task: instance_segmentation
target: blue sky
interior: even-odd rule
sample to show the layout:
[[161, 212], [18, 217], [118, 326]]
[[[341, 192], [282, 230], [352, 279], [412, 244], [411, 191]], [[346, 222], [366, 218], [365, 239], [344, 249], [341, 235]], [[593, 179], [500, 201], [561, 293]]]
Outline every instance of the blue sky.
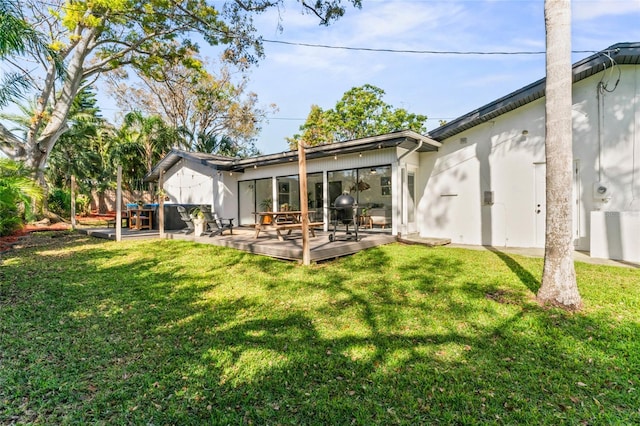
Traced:
[[[332, 108], [346, 90], [368, 83], [380, 87], [386, 92], [385, 101], [391, 105], [429, 116], [426, 126], [430, 129], [437, 127], [440, 119], [451, 120], [528, 84], [544, 76], [544, 55], [441, 55], [373, 52], [318, 48], [265, 43], [266, 56], [250, 73], [249, 89], [257, 93], [261, 104], [276, 104], [279, 109], [263, 127], [257, 141], [258, 148], [265, 154], [288, 150], [284, 138], [297, 132], [313, 104], [326, 108]], [[320, 27], [313, 16], [303, 14], [299, 3], [293, 0], [285, 0], [285, 6], [278, 13], [274, 10], [257, 18], [256, 27], [265, 39], [302, 43], [401, 50], [470, 51], [545, 51], [543, 0], [454, 0], [444, 1], [422, 0], [364, 0], [362, 10], [350, 8], [343, 18], [328, 27]], [[572, 50], [577, 51], [597, 51], [619, 42], [640, 42], [640, 0], [574, 0], [572, 8]], [[573, 58], [574, 62], [591, 54], [578, 52]], [[279, 16], [285, 29], [281, 32], [277, 30]]]

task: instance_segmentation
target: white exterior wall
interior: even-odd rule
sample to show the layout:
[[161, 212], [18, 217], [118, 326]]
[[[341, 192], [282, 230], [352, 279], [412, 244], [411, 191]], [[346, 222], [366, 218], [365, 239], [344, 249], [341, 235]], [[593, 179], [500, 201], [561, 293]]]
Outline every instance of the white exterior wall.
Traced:
[[[534, 184], [534, 164], [544, 161], [543, 140], [544, 128], [539, 113], [543, 105], [538, 101], [469, 130], [445, 142], [439, 152], [422, 154], [419, 180], [425, 184], [420, 187], [422, 195], [419, 202], [418, 214], [419, 232], [423, 236], [450, 238], [454, 243], [502, 246], [531, 246], [535, 236], [535, 203], [533, 198]], [[484, 191], [493, 191], [494, 202], [491, 206], [483, 204]], [[529, 131], [527, 136], [522, 135], [523, 130]]]
[[167, 194], [170, 199], [167, 203], [202, 204], [211, 204], [213, 201], [213, 194], [214, 182], [211, 168], [197, 163], [181, 160], [174, 167], [167, 171], [164, 177], [164, 188]]
[[[297, 159], [286, 164], [248, 168], [243, 173], [233, 172], [220, 172], [210, 167], [183, 159], [165, 174], [164, 181], [164, 188], [170, 199], [167, 203], [202, 204], [207, 204], [212, 206], [214, 210], [220, 217], [234, 218], [238, 224], [238, 181], [297, 175], [299, 171]], [[393, 164], [397, 158], [395, 149], [381, 149], [373, 151], [344, 155], [338, 155], [337, 159], [330, 157], [308, 160], [307, 165], [307, 172], [311, 173], [378, 166]], [[393, 166], [392, 182], [395, 195], [398, 180]], [[398, 213], [397, 208], [393, 208], [394, 214]], [[394, 225], [398, 220], [394, 216]]]
[[[535, 173], [544, 170], [544, 98], [517, 109], [445, 140], [440, 152], [420, 154], [418, 222], [420, 234], [425, 237], [451, 238], [452, 242], [465, 244], [522, 247], [543, 247], [543, 227], [535, 213], [537, 205]], [[601, 73], [575, 84], [573, 89], [574, 159], [578, 166], [574, 184], [576, 207], [574, 214], [575, 241], [577, 249], [590, 250], [590, 215], [593, 210], [622, 211], [640, 211], [640, 135], [640, 111], [638, 107], [640, 100], [640, 66], [621, 66], [622, 75], [618, 87], [611, 93], [606, 93], [599, 107], [597, 87], [602, 77]], [[599, 181], [605, 182], [612, 197], [605, 202], [594, 198], [592, 185]], [[483, 191], [494, 191], [494, 205], [483, 205]], [[613, 75], [608, 88], [612, 88], [618, 73], [614, 70], [613, 74], [608, 70], [606, 77]], [[523, 137], [523, 130], [529, 133]]]
[[236, 180], [234, 179], [235, 175], [230, 176], [228, 172], [218, 174], [217, 170], [199, 163], [182, 159], [164, 175], [164, 188], [170, 200], [166, 203], [198, 204], [209, 205], [220, 217], [231, 218], [236, 218], [237, 214]]

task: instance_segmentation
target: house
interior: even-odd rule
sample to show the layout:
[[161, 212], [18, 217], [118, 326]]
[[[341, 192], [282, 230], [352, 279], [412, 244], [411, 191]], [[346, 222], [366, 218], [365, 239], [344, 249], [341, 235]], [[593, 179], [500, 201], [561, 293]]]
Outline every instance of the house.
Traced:
[[[415, 196], [417, 171], [421, 153], [436, 153], [441, 143], [412, 131], [401, 131], [378, 136], [308, 148], [306, 152], [307, 168], [308, 208], [314, 222], [322, 221], [328, 230], [331, 203], [345, 191], [357, 198], [362, 227], [394, 234], [418, 233]], [[285, 207], [295, 210], [300, 208], [297, 150], [242, 159], [173, 150], [158, 163], [147, 177], [146, 181], [157, 181], [162, 177], [164, 191], [169, 203], [193, 205], [210, 204], [219, 216], [235, 218], [238, 225], [253, 225], [256, 221], [255, 212], [262, 211], [279, 210]]]
[[[309, 207], [315, 215], [314, 220], [324, 220], [326, 227], [331, 202], [343, 191], [349, 191], [358, 201], [365, 225], [381, 232], [450, 238], [453, 243], [517, 247], [544, 247], [545, 219], [544, 90], [545, 80], [541, 79], [429, 132], [428, 136], [406, 131], [311, 148], [307, 153]], [[640, 43], [619, 43], [574, 64], [573, 69], [574, 241], [576, 249], [587, 251], [594, 257], [640, 262], [640, 72]], [[164, 189], [173, 203], [209, 203], [222, 215], [235, 217], [240, 225], [254, 223], [252, 212], [299, 203], [297, 151], [239, 159], [172, 150], [150, 173], [147, 180], [157, 180], [163, 172]]]

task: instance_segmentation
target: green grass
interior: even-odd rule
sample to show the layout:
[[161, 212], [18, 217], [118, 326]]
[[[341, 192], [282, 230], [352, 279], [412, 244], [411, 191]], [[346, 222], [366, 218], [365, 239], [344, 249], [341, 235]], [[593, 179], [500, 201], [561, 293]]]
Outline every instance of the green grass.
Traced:
[[224, 248], [179, 241], [109, 242], [71, 234], [43, 234], [33, 237], [24, 248], [2, 255], [0, 270], [0, 423], [77, 424], [365, 424], [640, 424], [640, 270], [575, 264], [585, 308], [579, 314], [538, 307], [534, 300], [543, 260], [486, 252], [394, 245], [368, 250], [354, 256], [308, 268]]

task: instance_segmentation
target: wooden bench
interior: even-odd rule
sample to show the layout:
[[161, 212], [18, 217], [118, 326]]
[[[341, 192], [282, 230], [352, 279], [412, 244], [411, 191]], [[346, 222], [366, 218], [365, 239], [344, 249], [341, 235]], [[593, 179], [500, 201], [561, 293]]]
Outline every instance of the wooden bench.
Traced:
[[[302, 223], [283, 223], [279, 224], [274, 224], [269, 227], [275, 229], [277, 233], [279, 241], [284, 241], [284, 237], [281, 232], [283, 230], [288, 230], [287, 235], [290, 235], [292, 230], [296, 230], [297, 229], [302, 230]], [[309, 222], [309, 232], [313, 238], [316, 236], [313, 228], [322, 226], [325, 224], [322, 222]]]

